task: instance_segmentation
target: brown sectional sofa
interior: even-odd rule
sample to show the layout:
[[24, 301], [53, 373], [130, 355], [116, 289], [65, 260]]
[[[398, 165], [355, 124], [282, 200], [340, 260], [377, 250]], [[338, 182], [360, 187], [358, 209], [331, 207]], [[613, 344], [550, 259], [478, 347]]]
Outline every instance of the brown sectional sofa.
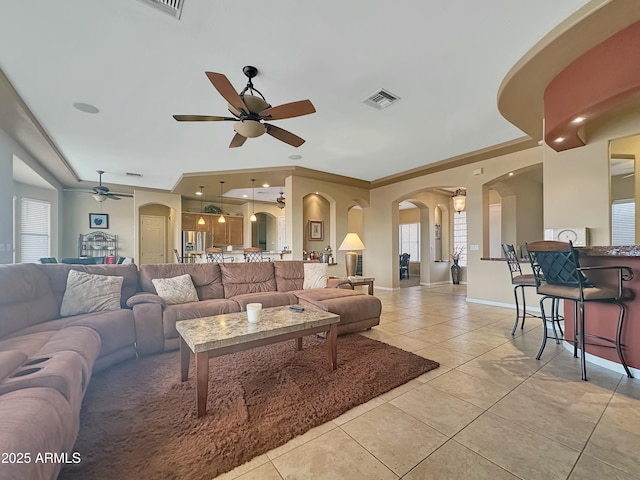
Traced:
[[[121, 361], [144, 355], [178, 348], [179, 342], [175, 321], [244, 310], [248, 302], [259, 302], [268, 307], [299, 303], [340, 314], [339, 334], [369, 328], [379, 323], [381, 304], [378, 298], [348, 289], [332, 280], [326, 288], [304, 290], [304, 261], [272, 262], [227, 264], [173, 264], [151, 265], [100, 265], [32, 264], [0, 265], [0, 452], [30, 453], [30, 463], [0, 464], [0, 479], [54, 479], [62, 466], [56, 463], [35, 463], [35, 455], [46, 452], [71, 453], [78, 433], [81, 403], [92, 374]], [[92, 274], [123, 276], [120, 303], [121, 309], [62, 317], [59, 313], [66, 286], [67, 275], [71, 269]], [[200, 301], [170, 306], [156, 294], [152, 279], [190, 274]]]

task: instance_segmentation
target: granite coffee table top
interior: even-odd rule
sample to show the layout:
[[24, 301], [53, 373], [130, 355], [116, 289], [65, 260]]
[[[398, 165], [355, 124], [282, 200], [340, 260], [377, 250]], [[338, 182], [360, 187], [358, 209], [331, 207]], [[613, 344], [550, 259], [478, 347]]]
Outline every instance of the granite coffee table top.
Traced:
[[180, 321], [176, 322], [176, 329], [193, 353], [203, 352], [262, 339], [324, 326], [339, 322], [340, 316], [322, 310], [306, 307], [302, 313], [292, 310], [287, 306], [261, 309], [260, 322], [252, 324], [248, 322], [246, 312], [231, 313]]

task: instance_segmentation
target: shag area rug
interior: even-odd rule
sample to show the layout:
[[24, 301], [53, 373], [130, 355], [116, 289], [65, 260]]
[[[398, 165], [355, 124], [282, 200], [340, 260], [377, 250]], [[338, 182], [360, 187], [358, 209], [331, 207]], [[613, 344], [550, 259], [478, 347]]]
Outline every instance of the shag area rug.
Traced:
[[335, 418], [348, 410], [439, 366], [436, 362], [357, 334], [338, 337], [338, 369], [330, 370], [325, 341], [314, 336], [305, 337], [303, 351], [297, 352], [293, 340], [211, 359], [207, 414], [197, 419], [195, 408], [194, 366], [191, 362], [189, 381], [179, 381], [179, 351], [150, 356], [117, 365], [93, 376], [83, 403], [80, 432], [74, 450], [81, 455], [81, 463], [64, 466], [58, 479], [210, 479], [278, 446], [316, 426]]

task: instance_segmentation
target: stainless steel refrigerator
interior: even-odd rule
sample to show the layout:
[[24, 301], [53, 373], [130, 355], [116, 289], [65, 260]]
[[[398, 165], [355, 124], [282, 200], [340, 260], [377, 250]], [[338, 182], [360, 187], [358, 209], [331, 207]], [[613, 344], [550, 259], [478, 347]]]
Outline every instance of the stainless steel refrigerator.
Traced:
[[186, 257], [193, 254], [204, 254], [205, 249], [213, 246], [213, 236], [212, 232], [183, 231], [182, 242], [182, 256]]

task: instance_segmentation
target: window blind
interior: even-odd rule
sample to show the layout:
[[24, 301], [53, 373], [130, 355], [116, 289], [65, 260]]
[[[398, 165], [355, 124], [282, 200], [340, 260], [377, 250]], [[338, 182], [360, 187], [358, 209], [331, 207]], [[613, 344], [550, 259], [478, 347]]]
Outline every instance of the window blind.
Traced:
[[612, 245], [635, 245], [635, 199], [626, 199], [624, 200], [617, 200], [612, 203]]
[[409, 224], [401, 224], [399, 230], [400, 236], [399, 240], [400, 254], [409, 252], [411, 261], [420, 261], [420, 223], [411, 223]]
[[50, 213], [51, 207], [50, 202], [34, 199], [26, 198], [22, 198], [20, 204], [20, 261], [23, 263], [36, 263], [41, 258], [50, 256]]

